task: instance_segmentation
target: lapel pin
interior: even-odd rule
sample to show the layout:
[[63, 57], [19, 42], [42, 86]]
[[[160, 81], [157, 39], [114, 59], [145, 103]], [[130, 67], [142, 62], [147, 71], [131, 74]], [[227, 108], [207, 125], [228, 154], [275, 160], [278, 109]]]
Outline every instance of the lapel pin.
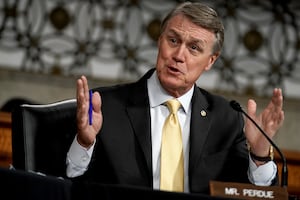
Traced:
[[206, 115], [206, 111], [202, 110], [201, 111], [200, 113], [202, 117], [205, 117]]

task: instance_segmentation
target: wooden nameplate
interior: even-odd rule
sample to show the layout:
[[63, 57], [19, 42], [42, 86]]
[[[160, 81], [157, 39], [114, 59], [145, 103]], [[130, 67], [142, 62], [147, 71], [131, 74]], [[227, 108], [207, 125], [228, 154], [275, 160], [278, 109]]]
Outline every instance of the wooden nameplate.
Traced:
[[233, 199], [253, 199], [251, 200], [258, 199], [273, 199], [288, 200], [288, 193], [286, 188], [278, 186], [256, 186], [251, 184], [241, 183], [228, 182], [210, 181], [210, 192], [211, 196], [219, 197], [223, 197]]

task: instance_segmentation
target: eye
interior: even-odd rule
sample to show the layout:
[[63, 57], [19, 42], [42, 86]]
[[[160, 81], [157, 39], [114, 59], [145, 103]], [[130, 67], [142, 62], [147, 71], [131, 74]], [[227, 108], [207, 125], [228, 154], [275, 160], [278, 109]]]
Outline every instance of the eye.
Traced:
[[193, 52], [195, 54], [202, 53], [203, 51], [203, 50], [199, 45], [195, 44], [191, 44], [189, 47], [191, 52]]
[[196, 45], [191, 45], [190, 48], [195, 51], [199, 51], [201, 49]]
[[175, 37], [168, 37], [168, 42], [170, 46], [174, 47], [178, 45], [180, 41]]
[[177, 43], [177, 39], [175, 38], [170, 38], [170, 42], [176, 44]]

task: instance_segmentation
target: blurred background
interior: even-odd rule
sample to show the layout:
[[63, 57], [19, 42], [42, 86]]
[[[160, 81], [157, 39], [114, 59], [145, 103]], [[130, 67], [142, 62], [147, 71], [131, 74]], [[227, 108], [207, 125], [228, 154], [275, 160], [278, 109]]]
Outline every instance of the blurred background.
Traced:
[[[162, 19], [169, 10], [182, 1], [168, 0], [105, 0], [101, 1], [65, 0], [1, 0], [0, 5], [0, 106], [3, 111], [11, 111], [15, 105], [23, 103], [47, 103], [75, 97], [75, 89], [76, 79], [82, 74], [87, 76], [91, 87], [115, 84], [137, 80], [149, 69], [155, 66], [160, 23]], [[230, 99], [236, 99], [245, 107], [248, 98], [253, 98], [257, 100], [259, 109], [265, 107], [274, 87], [279, 87], [283, 89], [285, 101], [284, 109], [286, 115], [285, 124], [275, 138], [279, 146], [285, 149], [300, 150], [299, 130], [300, 112], [300, 5], [299, 0], [245, 0], [241, 1], [231, 0], [204, 0], [200, 2], [206, 3], [216, 9], [222, 18], [225, 26], [225, 42], [222, 55], [212, 69], [201, 77], [198, 81], [198, 85], [212, 92], [221, 94]]]

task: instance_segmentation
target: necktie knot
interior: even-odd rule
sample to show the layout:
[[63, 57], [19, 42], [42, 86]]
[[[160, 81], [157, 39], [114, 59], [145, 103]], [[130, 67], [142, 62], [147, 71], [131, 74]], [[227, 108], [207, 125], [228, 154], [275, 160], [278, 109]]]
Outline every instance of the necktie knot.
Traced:
[[170, 113], [174, 114], [177, 113], [178, 110], [181, 105], [181, 103], [176, 99], [170, 99], [172, 100], [168, 100], [166, 103], [167, 106], [170, 112]]

